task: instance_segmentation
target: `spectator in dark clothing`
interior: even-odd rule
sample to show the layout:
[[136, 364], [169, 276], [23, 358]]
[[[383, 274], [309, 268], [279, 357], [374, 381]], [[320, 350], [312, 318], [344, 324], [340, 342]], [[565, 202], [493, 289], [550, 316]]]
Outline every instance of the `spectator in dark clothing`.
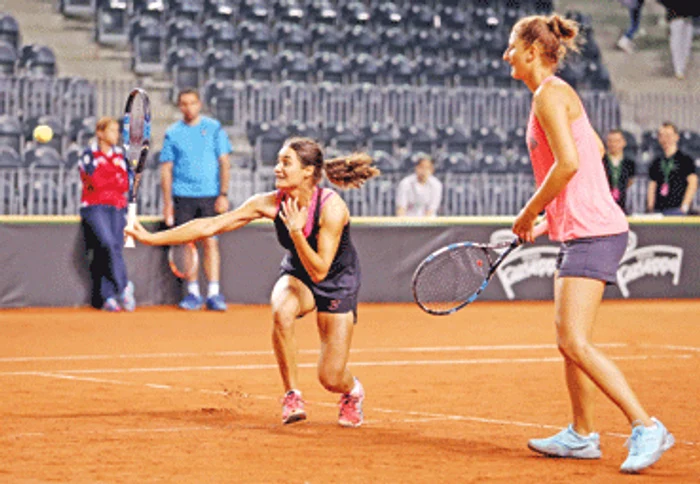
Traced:
[[624, 150], [627, 144], [623, 133], [620, 129], [613, 129], [608, 134], [606, 140], [606, 153], [603, 158], [603, 162], [606, 172], [612, 195], [616, 202], [626, 213], [627, 190], [634, 182], [633, 178], [635, 174], [635, 160], [625, 157]]
[[654, 160], [649, 169], [649, 180], [647, 196], [647, 211], [652, 212], [659, 212], [668, 215], [684, 215], [688, 213], [697, 190], [698, 182], [694, 160], [686, 154], [678, 150], [679, 133], [677, 127], [672, 123], [664, 122], [658, 132], [658, 141], [663, 151], [662, 155]]

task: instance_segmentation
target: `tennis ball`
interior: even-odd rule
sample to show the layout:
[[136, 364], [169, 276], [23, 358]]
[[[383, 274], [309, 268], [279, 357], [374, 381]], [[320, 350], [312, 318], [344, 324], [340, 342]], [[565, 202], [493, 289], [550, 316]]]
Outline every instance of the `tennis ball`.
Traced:
[[47, 143], [52, 140], [53, 135], [53, 131], [50, 126], [44, 125], [38, 125], [33, 132], [33, 136], [36, 141], [40, 143]]

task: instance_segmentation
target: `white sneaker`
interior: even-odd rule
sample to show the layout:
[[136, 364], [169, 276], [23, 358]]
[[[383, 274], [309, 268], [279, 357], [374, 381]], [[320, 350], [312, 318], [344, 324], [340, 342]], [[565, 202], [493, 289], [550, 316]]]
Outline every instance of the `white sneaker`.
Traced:
[[598, 433], [592, 433], [586, 437], [579, 435], [573, 428], [573, 424], [569, 426], [557, 434], [551, 437], [542, 439], [532, 439], [528, 442], [528, 446], [531, 450], [550, 457], [572, 458], [579, 459], [601, 459], [600, 440]]
[[633, 41], [627, 37], [623, 35], [616, 43], [616, 47], [628, 54], [632, 54], [637, 50]]
[[653, 427], [648, 428], [641, 425], [635, 426], [630, 437], [625, 445], [629, 448], [629, 455], [620, 468], [621, 472], [626, 473], [637, 473], [656, 463], [664, 452], [671, 448], [674, 444], [675, 440], [673, 436], [660, 421], [652, 417], [652, 420], [657, 424]]

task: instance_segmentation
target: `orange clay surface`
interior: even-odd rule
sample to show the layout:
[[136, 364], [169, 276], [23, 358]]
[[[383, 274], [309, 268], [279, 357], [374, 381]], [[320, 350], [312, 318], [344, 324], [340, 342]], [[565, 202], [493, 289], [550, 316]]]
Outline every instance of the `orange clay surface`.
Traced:
[[603, 458], [597, 462], [542, 458], [526, 448], [528, 438], [547, 436], [569, 422], [570, 409], [552, 323], [552, 303], [476, 303], [450, 317], [432, 317], [407, 304], [361, 304], [350, 367], [366, 386], [365, 425], [358, 429], [341, 428], [336, 424], [338, 396], [325, 391], [317, 381], [315, 367], [319, 345], [312, 315], [298, 321], [300, 384], [307, 402], [309, 420], [283, 427], [279, 403], [282, 389], [271, 349], [269, 308], [264, 306], [231, 306], [226, 314], [187, 313], [168, 307], [140, 308], [133, 314], [109, 314], [89, 309], [33, 309], [0, 311], [0, 482], [235, 482], [266, 483], [485, 482], [522, 483], [700, 482], [700, 301], [604, 301], [593, 338], [618, 364], [650, 413], [660, 418], [675, 435], [678, 444], [641, 476], [624, 476], [617, 471], [626, 456], [625, 439], [630, 429], [622, 414], [601, 394], [597, 400], [597, 429], [601, 434]]

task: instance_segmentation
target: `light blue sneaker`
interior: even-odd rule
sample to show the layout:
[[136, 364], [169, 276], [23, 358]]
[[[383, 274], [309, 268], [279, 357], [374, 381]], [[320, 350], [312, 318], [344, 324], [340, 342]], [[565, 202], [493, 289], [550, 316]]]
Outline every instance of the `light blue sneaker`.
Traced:
[[104, 302], [102, 306], [102, 310], [104, 311], [111, 312], [118, 312], [122, 311], [122, 308], [114, 297], [108, 297]]
[[636, 473], [652, 465], [658, 461], [663, 453], [671, 448], [675, 442], [675, 438], [665, 427], [660, 421], [653, 417], [650, 419], [656, 423], [655, 427], [646, 427], [643, 425], [638, 425], [633, 428], [632, 433], [625, 445], [629, 448], [629, 454], [627, 458], [621, 466], [620, 471], [624, 473]]
[[227, 307], [224, 297], [220, 294], [217, 294], [208, 298], [206, 301], [206, 306], [208, 310], [219, 311], [226, 311]]
[[528, 443], [528, 447], [534, 451], [550, 457], [556, 457], [582, 459], [601, 459], [600, 440], [598, 433], [592, 433], [586, 437], [579, 435], [573, 428], [573, 424], [569, 426], [557, 434], [551, 437], [542, 439], [531, 439]]
[[134, 285], [132, 281], [128, 281], [127, 285], [119, 297], [119, 302], [124, 310], [131, 312], [135, 310], [136, 304], [134, 292]]
[[180, 308], [186, 310], [198, 310], [202, 308], [203, 302], [202, 298], [191, 293], [189, 293], [180, 301], [179, 306]]

